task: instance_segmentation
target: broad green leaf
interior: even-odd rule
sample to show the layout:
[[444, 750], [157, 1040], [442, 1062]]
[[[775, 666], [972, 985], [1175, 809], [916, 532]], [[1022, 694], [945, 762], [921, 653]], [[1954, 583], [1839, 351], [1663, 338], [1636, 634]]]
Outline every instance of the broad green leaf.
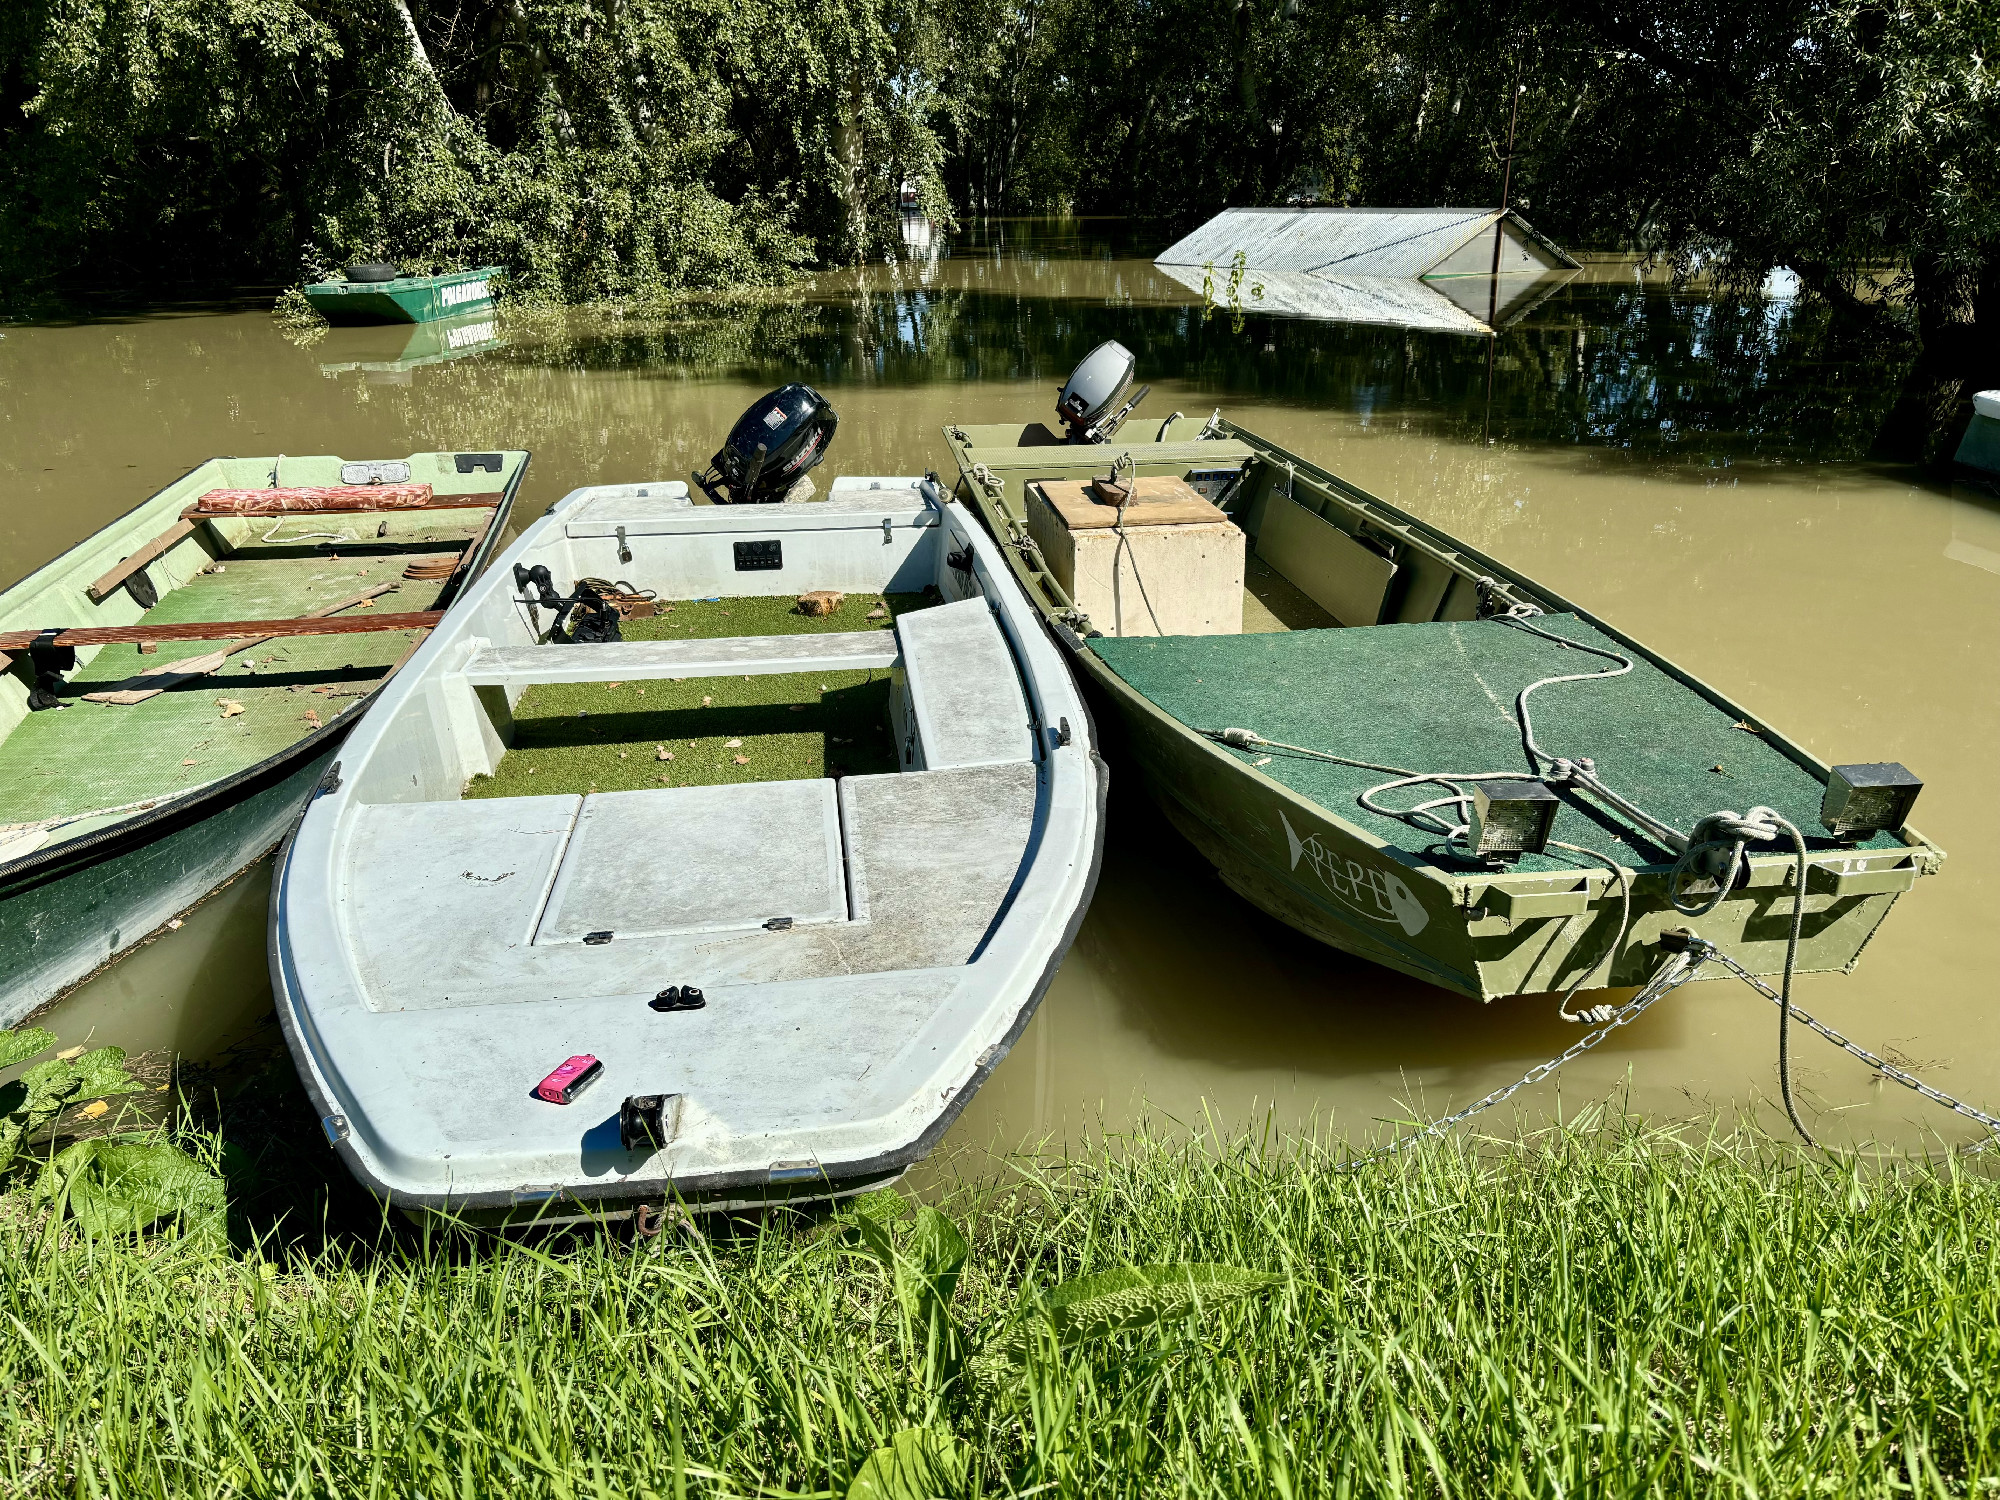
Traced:
[[864, 1217], [878, 1224], [888, 1224], [908, 1218], [912, 1211], [909, 1202], [892, 1188], [884, 1188], [855, 1196], [848, 1204], [847, 1211], [851, 1216]]
[[[1144, 1267], [1125, 1267], [1069, 1281], [1038, 1298], [1033, 1308], [1059, 1345], [1066, 1347], [1092, 1339], [1175, 1320], [1195, 1311], [1230, 1304], [1284, 1282], [1282, 1276], [1224, 1265], [1193, 1263]], [[1024, 1362], [1032, 1334], [1032, 1325], [1020, 1327], [1000, 1343], [999, 1354], [1013, 1364]]]
[[58, 1039], [54, 1033], [42, 1028], [28, 1028], [24, 1030], [0, 1030], [0, 1068], [10, 1067], [26, 1060], [53, 1045]]
[[125, 1067], [127, 1054], [122, 1048], [107, 1046], [89, 1051], [72, 1062], [78, 1087], [72, 1097], [75, 1102], [146, 1091], [147, 1086], [129, 1075]]
[[847, 1500], [950, 1500], [964, 1492], [970, 1466], [971, 1451], [950, 1433], [932, 1428], [909, 1428], [895, 1434], [890, 1444], [874, 1451], [858, 1471], [847, 1492]]
[[939, 1308], [949, 1305], [955, 1293], [956, 1282], [971, 1248], [962, 1233], [948, 1217], [931, 1207], [919, 1208], [908, 1239], [908, 1246], [898, 1263], [898, 1285], [913, 1315], [918, 1315], [923, 1298], [934, 1299]]
[[178, 1215], [190, 1233], [221, 1238], [227, 1221], [224, 1183], [171, 1144], [106, 1137], [78, 1142], [57, 1155], [44, 1168], [34, 1190], [34, 1202], [52, 1204], [66, 1210], [88, 1234], [142, 1231], [166, 1217]]

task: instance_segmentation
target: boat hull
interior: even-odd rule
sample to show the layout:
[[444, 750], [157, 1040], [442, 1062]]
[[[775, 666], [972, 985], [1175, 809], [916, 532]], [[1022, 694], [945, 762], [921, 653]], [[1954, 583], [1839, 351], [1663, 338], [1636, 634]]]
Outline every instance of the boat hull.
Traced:
[[475, 270], [434, 277], [407, 277], [380, 283], [326, 282], [306, 286], [303, 293], [312, 307], [330, 322], [344, 324], [423, 323], [464, 317], [493, 310], [492, 282], [502, 268], [484, 267]]
[[[1575, 977], [1577, 948], [1592, 952], [1610, 936], [1587, 931], [1581, 943], [1559, 940], [1569, 917], [1471, 919], [1459, 908], [1431, 909], [1421, 878], [1391, 849], [1358, 837], [1304, 799], [1188, 735], [1084, 650], [1070, 653], [1109, 728], [1106, 744], [1171, 824], [1242, 898], [1311, 939], [1433, 985], [1481, 1000], [1559, 989]], [[1899, 896], [1895, 892], [1837, 898], [1810, 895], [1797, 972], [1848, 972]], [[1773, 885], [1757, 899], [1726, 901], [1699, 924], [1702, 933], [1760, 973], [1782, 968], [1791, 912], [1790, 888]], [[1641, 985], [1657, 962], [1653, 947], [1661, 930], [1689, 923], [1662, 903], [1648, 904], [1642, 888], [1628, 942], [1599, 986]]]
[[[1600, 865], [1559, 871], [1448, 870], [1380, 839], [1180, 721], [1120, 675], [1079, 631], [1089, 629], [1039, 559], [1006, 484], [1077, 464], [1065, 451], [1023, 438], [1017, 458], [1003, 428], [947, 429], [962, 471], [957, 496], [978, 514], [1096, 706], [1113, 756], [1232, 889], [1280, 921], [1329, 946], [1481, 1001], [1563, 989], [1588, 972], [1595, 988], [1642, 984], [1660, 961], [1660, 937], [1668, 929], [1692, 929], [1758, 974], [1784, 970], [1794, 902], [1794, 860], [1786, 853], [1753, 851], [1736, 889], [1710, 911], [1690, 919], [1668, 901], [1665, 865], [1634, 871], [1630, 923], [1606, 969], [1597, 967], [1618, 936], [1622, 910], [1616, 887]], [[1944, 854], [1910, 829], [1898, 849], [1817, 850], [1809, 876], [1797, 972], [1848, 972], [1901, 893], [1938, 868]], [[1490, 578], [1506, 579], [1553, 610], [1575, 615], [1735, 721], [1749, 716], [1706, 685], [1512, 570], [1351, 487], [1341, 487], [1379, 519]], [[1340, 481], [1236, 428], [1223, 428], [1239, 440], [1206, 461], [1187, 421], [1152, 442], [1117, 443], [1147, 472], [1235, 465], [1245, 441], [1279, 474], [1338, 486]], [[1780, 754], [1824, 782], [1826, 768], [1766, 726], [1762, 737]]]
[[352, 725], [343, 723], [329, 728], [274, 765], [265, 766], [189, 806], [165, 810], [156, 823], [115, 828], [107, 838], [52, 850], [50, 859], [0, 877], [0, 970], [9, 977], [0, 1001], [0, 1026], [15, 1026], [152, 937], [280, 843]]
[[[332, 721], [190, 796], [173, 799], [171, 789], [158, 792], [162, 805], [0, 863], [0, 1027], [15, 1026], [60, 1000], [79, 984], [151, 938], [280, 843], [338, 750], [375, 700], [379, 687]], [[178, 494], [200, 467], [14, 588], [29, 589], [36, 579], [82, 555], [84, 575], [160, 526], [187, 496]], [[480, 574], [501, 545], [525, 460], [504, 484], [502, 497], [453, 591]], [[77, 705], [69, 713], [108, 711]]]

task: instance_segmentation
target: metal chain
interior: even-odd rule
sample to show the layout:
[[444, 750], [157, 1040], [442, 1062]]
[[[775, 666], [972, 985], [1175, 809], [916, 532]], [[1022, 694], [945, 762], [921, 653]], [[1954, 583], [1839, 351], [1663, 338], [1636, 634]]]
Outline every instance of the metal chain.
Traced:
[[1493, 1092], [1463, 1110], [1437, 1120], [1378, 1149], [1337, 1163], [1337, 1170], [1351, 1170], [1398, 1154], [1419, 1142], [1437, 1136], [1477, 1114], [1500, 1103], [1526, 1087], [1544, 1080], [1570, 1061], [1595, 1047], [1615, 1030], [1631, 1022], [1652, 1005], [1695, 977], [1705, 958], [1694, 958], [1684, 952], [1673, 955], [1632, 1001], [1614, 1013], [1608, 1022], [1585, 1036], [1560, 1055], [1543, 1062], [1516, 1081]]
[[[1930, 1101], [1981, 1124], [2000, 1140], [2000, 1119], [1952, 1097], [1881, 1058], [1805, 1012], [1794, 1003], [1789, 1008], [1792, 1017], [1836, 1046], [1876, 1069], [1878, 1073], [1909, 1088]], [[1781, 1006], [1785, 998], [1725, 953], [1710, 946], [1701, 959], [1720, 963], [1762, 995]], [[1990, 1139], [1964, 1149], [1969, 1152], [1983, 1150], [1994, 1141]]]

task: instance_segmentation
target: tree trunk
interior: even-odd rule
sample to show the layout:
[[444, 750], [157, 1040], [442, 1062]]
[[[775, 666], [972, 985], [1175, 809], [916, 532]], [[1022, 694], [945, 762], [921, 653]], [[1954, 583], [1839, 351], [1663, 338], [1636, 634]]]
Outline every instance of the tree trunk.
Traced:
[[1971, 417], [1973, 392], [2000, 378], [2000, 358], [1992, 346], [2000, 341], [2000, 321], [1989, 321], [2000, 308], [2000, 245], [1989, 246], [1983, 264], [1974, 268], [1948, 267], [1933, 256], [1917, 256], [1911, 266], [1921, 349], [1877, 442], [1877, 451], [1890, 458], [1918, 463], [1934, 474], [1948, 474], [1958, 444]]
[[864, 100], [862, 71], [857, 65], [851, 72], [835, 135], [835, 148], [841, 169], [843, 221], [840, 255], [846, 264], [859, 264], [866, 254], [867, 216], [864, 151], [861, 118]]

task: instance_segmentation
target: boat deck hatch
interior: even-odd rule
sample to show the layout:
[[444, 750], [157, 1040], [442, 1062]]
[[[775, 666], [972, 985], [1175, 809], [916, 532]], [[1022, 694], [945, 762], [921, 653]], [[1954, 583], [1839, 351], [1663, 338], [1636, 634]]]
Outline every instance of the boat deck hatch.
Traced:
[[801, 780], [663, 790], [602, 793], [585, 798], [534, 940], [538, 945], [584, 942], [591, 933], [609, 930], [616, 939], [757, 928], [778, 917], [800, 924], [847, 920], [848, 904], [835, 784], [829, 780]]

